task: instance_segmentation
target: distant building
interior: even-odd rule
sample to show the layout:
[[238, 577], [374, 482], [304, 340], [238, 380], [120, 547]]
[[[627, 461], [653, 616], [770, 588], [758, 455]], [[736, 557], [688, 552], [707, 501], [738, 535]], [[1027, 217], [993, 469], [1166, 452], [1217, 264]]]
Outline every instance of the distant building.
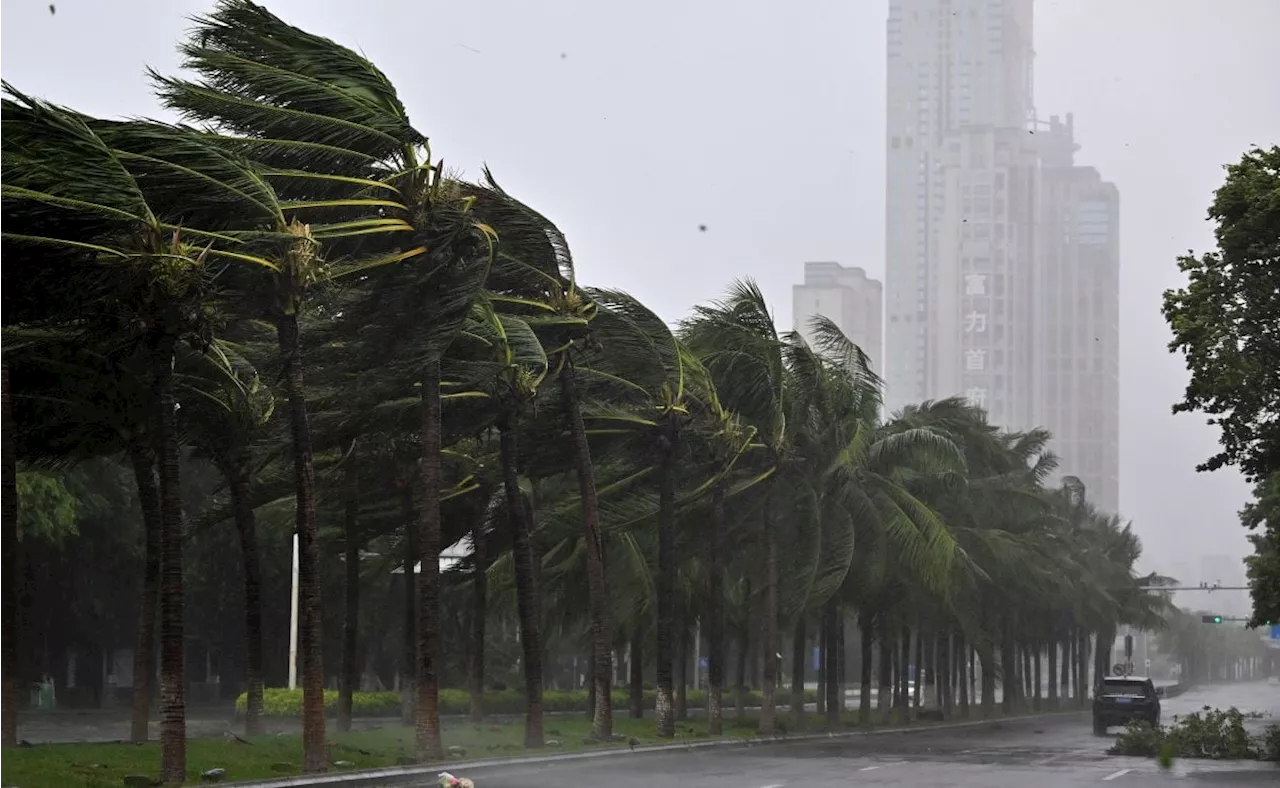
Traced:
[[925, 332], [926, 346], [934, 350], [926, 358], [927, 397], [934, 398], [959, 394], [987, 410], [992, 423], [1016, 429], [1035, 426], [1032, 404], [1032, 356], [1034, 349], [1033, 297], [1038, 235], [1039, 159], [1034, 137], [1020, 129], [972, 127], [949, 136], [938, 156], [943, 186], [941, 210], [934, 212], [938, 240], [932, 253], [935, 265], [926, 294], [931, 305]]
[[804, 283], [793, 286], [793, 316], [795, 329], [813, 345], [810, 323], [812, 316], [820, 315], [832, 320], [852, 342], [858, 345], [869, 358], [873, 371], [882, 375], [883, 342], [882, 287], [880, 282], [867, 276], [865, 271], [858, 267], [846, 267], [834, 262], [807, 262], [804, 268]]
[[890, 0], [887, 24], [886, 235], [886, 404], [890, 410], [927, 399], [962, 396], [986, 410], [992, 423], [1012, 430], [1045, 427], [1054, 435], [1050, 448], [1060, 456], [1060, 474], [1080, 477], [1090, 501], [1113, 513], [1119, 505], [1118, 348], [1119, 194], [1094, 168], [1076, 166], [1072, 120], [1037, 121], [1033, 97], [1033, 0]]
[[[967, 319], [974, 310], [959, 311], [954, 288], [970, 272], [955, 268], [966, 255], [957, 248], [962, 239], [963, 206], [957, 203], [967, 190], [985, 189], [993, 212], [995, 199], [1003, 201], [1001, 212], [1016, 213], [1030, 208], [997, 191], [993, 166], [995, 137], [1008, 143], [1011, 131], [1025, 134], [1032, 118], [1032, 0], [890, 0], [887, 24], [886, 403], [891, 411], [913, 402], [986, 389], [984, 404], [997, 403], [1012, 416], [1026, 408], [1005, 400], [1009, 374], [967, 367], [997, 348], [973, 343], [961, 349], [958, 335], [977, 332], [979, 318]], [[1006, 375], [998, 394], [995, 380], [967, 385], [960, 363], [969, 371]], [[990, 254], [973, 253], [969, 257], [1004, 256], [1001, 266], [1027, 266], [1029, 261], [1010, 257], [1003, 244], [992, 243]], [[1007, 336], [1013, 327], [987, 313], [985, 329], [993, 334], [997, 322]], [[970, 236], [996, 231], [994, 215]], [[972, 130], [983, 137], [980, 141], [967, 141]]]
[[1034, 398], [1032, 410], [1036, 423], [1053, 433], [1052, 448], [1060, 459], [1059, 469], [1082, 479], [1091, 501], [1109, 512], [1119, 511], [1119, 193], [1114, 184], [1104, 181], [1095, 168], [1075, 165], [1072, 116], [1068, 115], [1064, 124], [1055, 116], [1035, 136], [1042, 144], [1041, 195], [1041, 250], [1035, 302]]

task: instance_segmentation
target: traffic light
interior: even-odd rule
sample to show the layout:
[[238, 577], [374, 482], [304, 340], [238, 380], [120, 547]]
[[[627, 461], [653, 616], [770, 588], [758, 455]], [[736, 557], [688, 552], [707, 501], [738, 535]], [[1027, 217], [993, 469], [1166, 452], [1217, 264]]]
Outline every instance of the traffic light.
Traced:
[[1224, 618], [1220, 615], [1202, 615], [1202, 623], [1221, 624]]

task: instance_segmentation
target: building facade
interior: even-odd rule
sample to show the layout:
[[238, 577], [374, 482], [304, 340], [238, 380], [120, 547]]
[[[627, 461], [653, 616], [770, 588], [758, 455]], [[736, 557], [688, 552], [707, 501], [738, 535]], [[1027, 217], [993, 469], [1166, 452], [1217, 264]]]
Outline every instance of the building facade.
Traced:
[[1118, 347], [1119, 195], [1094, 169], [1075, 165], [1071, 120], [1036, 121], [1033, 94], [1032, 0], [890, 0], [887, 30], [888, 72], [886, 217], [886, 402], [890, 410], [927, 399], [961, 395], [986, 409], [992, 422], [1009, 429], [1048, 428], [1062, 473], [1080, 477], [1091, 501], [1112, 512], [1118, 508]]
[[[988, 139], [1027, 127], [1034, 114], [1032, 98], [1032, 0], [890, 0], [887, 28], [888, 77], [886, 215], [886, 397], [890, 410], [924, 399], [962, 394], [967, 387], [955, 366], [970, 363], [953, 341], [963, 333], [967, 314], [950, 303], [952, 286], [964, 276], [955, 266], [965, 223], [957, 199], [980, 178], [965, 171], [972, 168], [982, 171], [993, 188], [992, 158], [983, 159], [981, 152], [992, 143], [967, 139], [977, 129]], [[978, 333], [975, 321], [969, 333]]]
[[1096, 168], [1074, 165], [1073, 122], [1069, 114], [1065, 123], [1054, 117], [1037, 135], [1045, 147], [1041, 171], [1043, 236], [1035, 307], [1037, 318], [1033, 411], [1039, 424], [1050, 430], [1062, 471], [1080, 477], [1092, 502], [1110, 512], [1119, 510], [1119, 193], [1114, 184], [1104, 181]]
[[834, 262], [808, 262], [804, 268], [804, 283], [793, 286], [793, 312], [794, 328], [812, 345], [813, 341], [810, 325], [813, 316], [820, 315], [832, 320], [850, 340], [859, 346], [868, 357], [873, 371], [883, 375], [883, 290], [880, 282], [867, 276], [861, 267], [847, 267]]

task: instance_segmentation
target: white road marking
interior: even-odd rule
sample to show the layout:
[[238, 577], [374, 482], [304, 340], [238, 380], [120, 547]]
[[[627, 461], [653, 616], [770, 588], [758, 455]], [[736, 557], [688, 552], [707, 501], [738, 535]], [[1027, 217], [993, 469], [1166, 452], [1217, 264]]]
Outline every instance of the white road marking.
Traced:
[[867, 771], [876, 770], [882, 768], [903, 765], [909, 762], [905, 761], [897, 761], [895, 762], [891, 762], [875, 765], [860, 768], [859, 771]]
[[1109, 781], [1114, 780], [1132, 771], [1132, 769], [1121, 769], [1107, 776], [1102, 778], [1103, 781]]
[[770, 785], [762, 786], [762, 788], [784, 788], [785, 784], [772, 784]]

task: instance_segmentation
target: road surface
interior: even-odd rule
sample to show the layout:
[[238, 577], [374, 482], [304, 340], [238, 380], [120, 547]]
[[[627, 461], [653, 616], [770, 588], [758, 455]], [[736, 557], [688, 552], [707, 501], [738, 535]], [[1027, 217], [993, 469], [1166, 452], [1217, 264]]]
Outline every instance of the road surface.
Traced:
[[[1170, 772], [1162, 772], [1152, 760], [1106, 755], [1112, 738], [1093, 736], [1088, 715], [1058, 715], [1051, 717], [978, 726], [749, 747], [713, 748], [529, 765], [497, 766], [456, 773], [473, 779], [480, 788], [556, 788], [686, 786], [701, 788], [820, 788], [839, 786], [880, 786], [956, 788], [1056, 788], [1086, 785], [1119, 788], [1141, 788], [1177, 784], [1189, 786], [1280, 786], [1280, 766], [1255, 762], [1177, 761]], [[1163, 702], [1164, 720], [1209, 706], [1261, 712], [1272, 716], [1254, 724], [1280, 723], [1280, 687], [1255, 683], [1206, 687]]]

